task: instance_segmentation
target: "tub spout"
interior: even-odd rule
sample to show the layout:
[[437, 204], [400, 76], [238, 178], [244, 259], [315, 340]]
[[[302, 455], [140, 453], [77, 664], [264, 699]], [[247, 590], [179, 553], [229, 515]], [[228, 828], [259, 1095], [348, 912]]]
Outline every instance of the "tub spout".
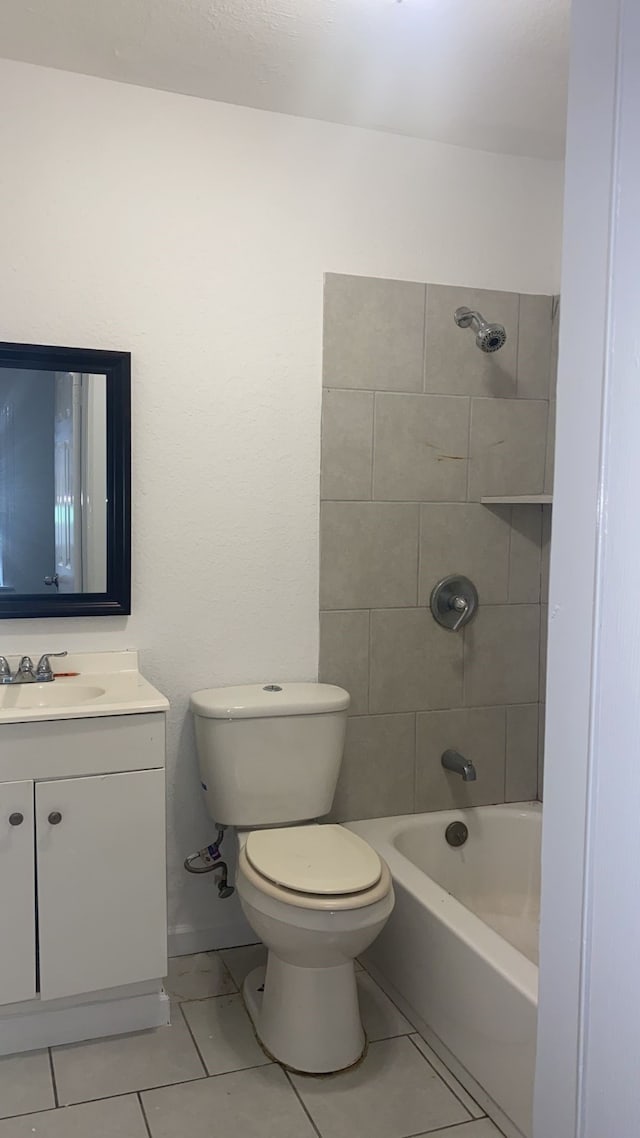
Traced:
[[462, 776], [463, 781], [474, 781], [477, 777], [475, 768], [473, 762], [454, 750], [446, 750], [441, 757], [441, 764], [445, 769]]

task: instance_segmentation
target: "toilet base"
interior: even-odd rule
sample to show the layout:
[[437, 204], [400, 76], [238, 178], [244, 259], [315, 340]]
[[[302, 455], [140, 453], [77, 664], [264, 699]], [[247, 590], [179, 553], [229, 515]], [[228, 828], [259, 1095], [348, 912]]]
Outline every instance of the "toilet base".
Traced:
[[266, 1051], [278, 1062], [295, 1071], [310, 1074], [331, 1074], [350, 1068], [360, 1061], [366, 1051], [366, 1039], [361, 1022], [353, 961], [334, 967], [320, 968], [302, 967], [286, 963], [269, 951], [267, 966], [253, 970], [244, 981], [243, 996], [259, 1040]]

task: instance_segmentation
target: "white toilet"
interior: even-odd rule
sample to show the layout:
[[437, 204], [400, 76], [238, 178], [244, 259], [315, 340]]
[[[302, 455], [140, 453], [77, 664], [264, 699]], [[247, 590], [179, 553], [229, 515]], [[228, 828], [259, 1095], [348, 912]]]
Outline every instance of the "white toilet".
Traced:
[[199, 691], [191, 696], [202, 785], [210, 814], [218, 825], [236, 827], [239, 846], [237, 887], [243, 910], [250, 924], [269, 950], [266, 971], [258, 968], [247, 977], [242, 991], [260, 1041], [273, 1058], [295, 1070], [318, 1074], [344, 1070], [358, 1061], [367, 1046], [360, 1018], [353, 959], [368, 947], [386, 923], [395, 903], [389, 867], [365, 841], [341, 826], [315, 822], [331, 809], [342, 758], [349, 694], [336, 685], [296, 683], [279, 685], [251, 685]]

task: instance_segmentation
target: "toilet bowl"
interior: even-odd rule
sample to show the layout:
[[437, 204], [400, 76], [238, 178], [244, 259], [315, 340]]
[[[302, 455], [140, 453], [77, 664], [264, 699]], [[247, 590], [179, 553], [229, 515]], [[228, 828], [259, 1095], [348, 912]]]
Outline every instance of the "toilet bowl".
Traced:
[[[250, 858], [247, 848], [255, 834], [242, 835], [238, 866], [237, 888], [246, 919], [269, 950], [267, 969], [257, 969], [246, 978], [242, 994], [264, 1049], [286, 1066], [301, 1072], [330, 1073], [350, 1067], [362, 1057], [366, 1043], [359, 1010], [353, 959], [367, 948], [383, 928], [393, 908], [394, 898], [389, 868], [366, 843], [362, 843], [378, 878], [359, 890], [349, 859], [352, 834], [339, 826], [319, 825], [259, 833], [269, 839], [285, 838], [290, 851], [300, 842], [303, 863], [294, 875], [307, 889], [285, 887], [273, 879], [274, 865]], [[335, 860], [341, 852], [345, 858], [342, 883], [337, 865], [333, 866], [331, 883], [321, 880], [322, 865], [304, 881], [306, 871], [315, 868], [309, 849], [333, 846]], [[324, 892], [310, 892], [308, 887], [322, 885]]]
[[330, 810], [340, 768], [349, 696], [343, 689], [327, 684], [270, 684], [196, 692], [191, 698], [202, 785], [208, 809], [217, 825], [236, 827], [239, 848], [237, 890], [246, 919], [268, 950], [267, 967], [255, 970], [245, 980], [243, 995], [257, 1035], [268, 1054], [292, 1070], [320, 1074], [341, 1071], [357, 1063], [367, 1046], [360, 1018], [354, 962], [381, 931], [394, 906], [394, 894], [388, 866], [362, 838], [339, 825], [316, 821]]

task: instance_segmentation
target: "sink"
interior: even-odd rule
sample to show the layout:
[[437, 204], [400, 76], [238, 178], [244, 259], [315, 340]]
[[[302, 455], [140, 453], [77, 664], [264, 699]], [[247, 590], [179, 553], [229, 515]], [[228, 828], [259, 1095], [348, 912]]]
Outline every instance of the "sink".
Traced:
[[[70, 719], [85, 719], [145, 713], [168, 710], [168, 700], [140, 674], [136, 650], [118, 650], [95, 653], [71, 653], [64, 659], [64, 672], [52, 681], [0, 685], [0, 747], [4, 728], [8, 725]], [[7, 659], [13, 675], [18, 666], [21, 656], [16, 654]]]
[[66, 708], [94, 702], [105, 694], [106, 689], [98, 686], [74, 685], [66, 686], [55, 681], [44, 683], [32, 683], [0, 686], [0, 709], [5, 710], [24, 708]]

